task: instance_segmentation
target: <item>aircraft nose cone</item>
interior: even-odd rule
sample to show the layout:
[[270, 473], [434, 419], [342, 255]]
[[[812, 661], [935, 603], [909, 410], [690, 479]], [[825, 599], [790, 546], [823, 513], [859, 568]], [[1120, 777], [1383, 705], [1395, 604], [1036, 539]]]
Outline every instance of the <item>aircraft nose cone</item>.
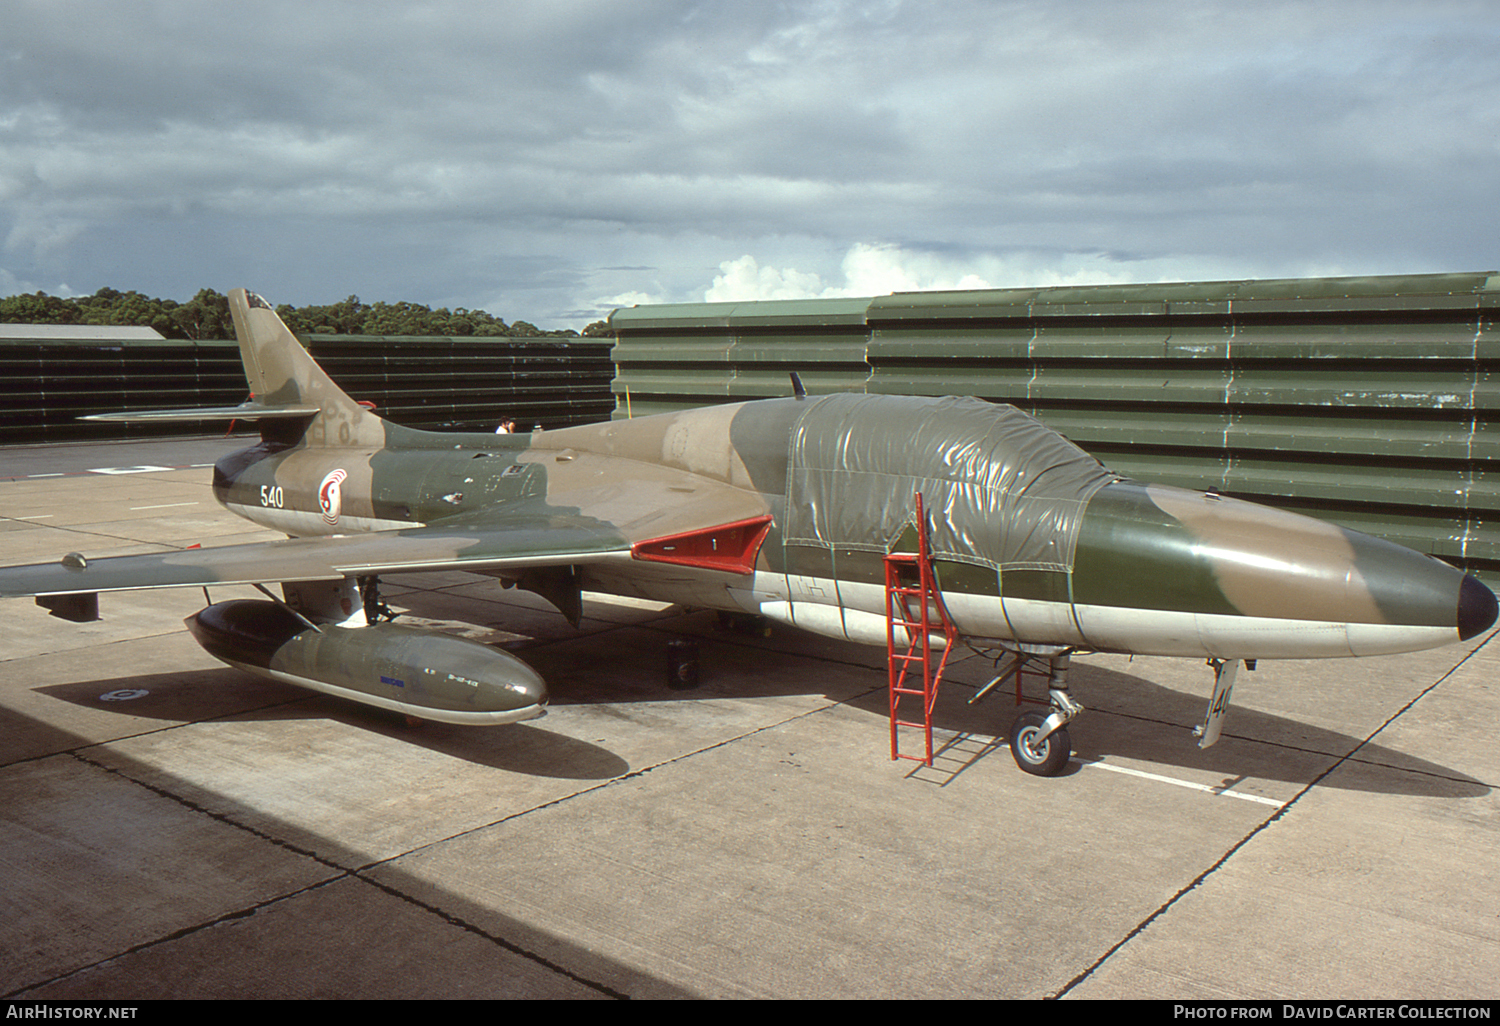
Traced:
[[1482, 633], [1494, 624], [1497, 618], [1497, 598], [1491, 590], [1471, 576], [1466, 575], [1461, 583], [1457, 612], [1457, 624], [1461, 640], [1468, 640]]

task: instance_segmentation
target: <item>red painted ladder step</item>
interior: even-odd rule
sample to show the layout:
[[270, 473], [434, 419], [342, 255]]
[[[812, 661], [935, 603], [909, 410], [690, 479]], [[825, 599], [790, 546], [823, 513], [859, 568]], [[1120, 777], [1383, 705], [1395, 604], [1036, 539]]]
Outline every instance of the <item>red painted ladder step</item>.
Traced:
[[[888, 647], [888, 680], [891, 729], [891, 758], [919, 761], [930, 767], [933, 759], [932, 715], [942, 675], [958, 635], [948, 615], [934, 573], [928, 543], [928, 534], [922, 494], [915, 495], [918, 553], [890, 553], [884, 558]], [[899, 747], [899, 728], [922, 729], [926, 748], [922, 756], [902, 754]], [[907, 711], [920, 698], [921, 719], [903, 719], [903, 697]], [[944, 639], [940, 657], [933, 653], [933, 632], [940, 633]]]

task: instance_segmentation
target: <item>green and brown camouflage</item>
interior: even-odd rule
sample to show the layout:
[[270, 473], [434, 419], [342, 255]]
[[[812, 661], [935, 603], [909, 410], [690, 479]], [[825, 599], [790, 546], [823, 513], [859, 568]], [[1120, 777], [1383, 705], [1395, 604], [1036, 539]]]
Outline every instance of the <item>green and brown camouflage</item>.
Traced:
[[[882, 566], [887, 552], [914, 547], [915, 496], [921, 495], [944, 604], [964, 639], [1061, 651], [1098, 650], [1230, 660], [1355, 656], [1407, 651], [1473, 638], [1495, 622], [1496, 598], [1481, 583], [1439, 560], [1321, 521], [1223, 496], [1128, 481], [1018, 409], [972, 399], [843, 394], [754, 401], [529, 434], [432, 433], [396, 426], [354, 401], [324, 374], [261, 297], [237, 289], [229, 295], [252, 399], [239, 407], [124, 416], [254, 418], [262, 429], [258, 444], [217, 461], [213, 493], [229, 510], [289, 536], [286, 541], [3, 569], [0, 595], [55, 596], [139, 588], [280, 582], [303, 624], [363, 625], [356, 580], [413, 571], [468, 570], [543, 593], [576, 622], [582, 590], [594, 590], [758, 615], [854, 641], [885, 644], [889, 627]], [[231, 660], [251, 670], [300, 633], [282, 619], [257, 636], [266, 658]], [[285, 679], [323, 673], [316, 657]]]

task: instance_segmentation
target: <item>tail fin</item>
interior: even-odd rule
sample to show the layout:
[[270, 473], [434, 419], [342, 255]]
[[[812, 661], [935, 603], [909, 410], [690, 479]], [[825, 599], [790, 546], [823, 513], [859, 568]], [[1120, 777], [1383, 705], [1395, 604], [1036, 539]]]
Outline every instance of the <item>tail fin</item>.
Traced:
[[85, 416], [81, 419], [113, 423], [219, 420], [259, 420], [263, 440], [291, 444], [383, 447], [386, 443], [386, 422], [359, 405], [330, 380], [262, 297], [238, 288], [228, 295], [246, 377], [251, 391], [250, 400], [238, 406], [160, 410], [142, 410]]
[[269, 411], [317, 409], [301, 437], [309, 445], [385, 445], [385, 423], [350, 398], [325, 374], [262, 296], [237, 288], [227, 294], [253, 406]]

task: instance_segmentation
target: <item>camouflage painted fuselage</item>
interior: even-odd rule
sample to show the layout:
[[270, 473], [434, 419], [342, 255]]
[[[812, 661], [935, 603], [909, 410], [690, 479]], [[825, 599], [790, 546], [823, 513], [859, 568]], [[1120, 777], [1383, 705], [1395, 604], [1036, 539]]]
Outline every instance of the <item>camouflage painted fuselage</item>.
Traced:
[[272, 440], [218, 462], [214, 492], [226, 507], [260, 524], [301, 537], [372, 532], [447, 532], [454, 560], [434, 562], [517, 579], [536, 566], [574, 566], [581, 588], [755, 614], [834, 636], [883, 645], [886, 635], [883, 555], [912, 545], [913, 494], [923, 493], [943, 596], [960, 632], [970, 637], [1145, 654], [1257, 659], [1370, 655], [1422, 649], [1473, 636], [1494, 622], [1495, 597], [1463, 572], [1397, 545], [1297, 515], [1221, 496], [1122, 480], [1061, 437], [1014, 409], [971, 400], [839, 395], [743, 403], [527, 435], [434, 434], [399, 428], [366, 413], [351, 413], [334, 438]]
[[[58, 562], [0, 568], [0, 597], [30, 595], [56, 615], [80, 621], [97, 617], [99, 592], [254, 584], [266, 597], [222, 600], [188, 619], [188, 627], [210, 655], [248, 672], [423, 718], [463, 724], [512, 723], [544, 714], [547, 687], [537, 674], [504, 652], [461, 638], [382, 623], [373, 577], [456, 569], [496, 576], [543, 595], [577, 624], [585, 589], [761, 615], [831, 636], [884, 645], [889, 633], [884, 558], [926, 539], [951, 624], [967, 638], [1041, 646], [1048, 663], [1050, 716], [1018, 719], [1012, 746], [1027, 772], [1057, 772], [1050, 742], [1081, 708], [1065, 696], [1068, 650], [1087, 649], [1231, 660], [1369, 655], [1422, 649], [1473, 637], [1495, 622], [1496, 597], [1476, 580], [1435, 559], [1315, 520], [1225, 497], [1125, 481], [1031, 416], [980, 400], [847, 394], [750, 402], [528, 435], [429, 434], [392, 425], [352, 400], [317, 366], [263, 297], [235, 289], [229, 296], [251, 399], [240, 406], [103, 415], [116, 420], [255, 419], [262, 442], [216, 463], [213, 490], [225, 507], [290, 538], [93, 559], [71, 552]], [[1237, 663], [1221, 661], [1200, 745], [1216, 739]], [[914, 526], [920, 494], [926, 530]]]

